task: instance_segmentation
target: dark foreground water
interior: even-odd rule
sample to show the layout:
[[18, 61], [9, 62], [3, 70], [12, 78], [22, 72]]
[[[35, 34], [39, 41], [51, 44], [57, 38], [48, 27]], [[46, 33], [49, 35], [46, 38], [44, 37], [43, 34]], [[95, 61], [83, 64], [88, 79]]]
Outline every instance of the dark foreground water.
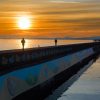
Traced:
[[93, 64], [92, 65], [93, 61], [90, 61], [88, 65], [87, 65], [75, 75], [66, 82], [61, 86], [53, 92], [54, 93], [45, 99], [46, 100], [100, 100], [100, 59], [98, 60]]

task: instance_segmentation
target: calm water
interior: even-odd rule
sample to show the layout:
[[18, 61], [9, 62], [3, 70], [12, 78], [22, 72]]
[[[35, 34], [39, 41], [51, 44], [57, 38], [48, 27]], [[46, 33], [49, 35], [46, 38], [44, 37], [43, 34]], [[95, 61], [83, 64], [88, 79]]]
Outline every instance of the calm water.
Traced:
[[48, 97], [44, 100], [100, 100], [100, 58], [93, 64], [92, 65], [93, 61], [92, 59], [88, 64], [89, 65], [87, 65], [76, 74], [67, 81], [57, 89]]
[[70, 87], [69, 88], [69, 89], [64, 92], [59, 99], [56, 100], [100, 100], [100, 59], [98, 59], [88, 70], [84, 72], [82, 76]]
[[[58, 97], [59, 99], [62, 95], [62, 93], [63, 93], [69, 89], [72, 84], [74, 84], [75, 80], [76, 82], [80, 76], [92, 65], [90, 64], [94, 61], [90, 61], [88, 65], [84, 66], [84, 68], [80, 70], [77, 74], [74, 75], [68, 80], [64, 83], [58, 88], [54, 91], [52, 95], [48, 96], [45, 100], [58, 100]], [[66, 100], [65, 98], [64, 100]]]
[[[17, 49], [21, 49], [22, 47], [21, 43], [21, 39], [0, 39], [0, 50], [4, 50]], [[47, 46], [53, 46], [54, 44], [54, 40], [47, 40], [39, 39], [41, 40], [37, 39], [39, 40], [34, 39], [36, 40], [29, 39], [26, 39], [25, 48], [32, 48], [40, 46], [40, 47]], [[91, 42], [93, 41], [87, 40], [58, 40], [58, 45], [71, 44], [80, 43]]]

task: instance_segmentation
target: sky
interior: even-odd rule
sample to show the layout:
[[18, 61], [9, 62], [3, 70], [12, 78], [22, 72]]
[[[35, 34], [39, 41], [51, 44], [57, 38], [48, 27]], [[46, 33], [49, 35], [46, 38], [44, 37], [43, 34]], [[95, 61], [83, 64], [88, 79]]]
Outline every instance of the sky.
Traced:
[[[6, 37], [10, 38], [11, 37], [34, 37], [49, 37], [53, 38], [58, 37], [83, 37], [100, 36], [100, 0], [0, 0], [0, 38]], [[25, 16], [29, 16], [31, 22], [31, 26], [29, 29], [25, 30], [20, 29], [18, 26], [18, 17], [23, 16], [25, 15]]]

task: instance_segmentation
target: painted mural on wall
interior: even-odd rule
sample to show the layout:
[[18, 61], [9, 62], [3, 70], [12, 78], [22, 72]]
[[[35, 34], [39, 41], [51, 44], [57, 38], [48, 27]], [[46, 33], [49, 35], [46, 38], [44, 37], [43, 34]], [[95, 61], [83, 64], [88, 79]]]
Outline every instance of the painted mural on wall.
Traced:
[[90, 49], [83, 50], [79, 52], [74, 53], [70, 55], [68, 55], [64, 57], [63, 57], [50, 61], [37, 65], [34, 66], [29, 68], [26, 68], [19, 70], [11, 72], [8, 74], [4, 75], [0, 77], [0, 100], [10, 100], [19, 94], [32, 88], [39, 84], [40, 84], [56, 75], [66, 69], [80, 61], [85, 58], [89, 56], [94, 53], [92, 48], [88, 48]]

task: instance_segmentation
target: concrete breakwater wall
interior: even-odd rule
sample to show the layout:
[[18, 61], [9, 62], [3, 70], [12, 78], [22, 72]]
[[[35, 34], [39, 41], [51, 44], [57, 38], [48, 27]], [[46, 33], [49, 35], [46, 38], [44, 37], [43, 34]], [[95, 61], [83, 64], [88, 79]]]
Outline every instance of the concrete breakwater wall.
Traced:
[[[100, 52], [99, 48], [100, 46], [99, 44], [94, 45], [90, 44], [86, 45], [87, 46], [83, 48], [83, 44], [79, 44], [81, 49], [72, 52], [71, 50], [72, 50], [70, 46], [70, 49], [66, 48], [66, 50], [62, 52], [61, 52], [64, 48], [60, 51], [59, 50], [59, 54], [60, 56], [55, 55], [57, 54], [55, 51], [54, 56], [51, 52], [51, 54], [54, 58], [48, 56], [48, 58], [50, 60], [46, 60], [47, 58], [45, 57], [42, 59], [46, 59], [41, 63], [35, 64], [30, 66], [19, 68], [19, 65], [17, 70], [14, 69], [12, 72], [12, 70], [8, 72], [9, 71], [5, 72], [4, 68], [3, 70], [5, 73], [6, 74], [2, 73], [4, 74], [1, 73], [0, 80], [0, 100], [10, 100], [14, 98], [15, 99], [19, 100], [20, 97], [24, 97], [23, 98], [26, 96], [26, 97], [31, 96], [34, 98], [36, 98], [36, 95], [37, 94], [39, 95], [40, 93], [38, 92], [41, 92], [41, 97], [40, 96], [37, 96], [38, 97], [42, 98], [42, 97], [47, 96], [46, 95], [50, 89], [52, 91], [53, 88], [56, 88], [57, 84], [60, 85], [64, 80], [65, 79], [69, 77], [83, 66], [84, 64], [89, 63], [87, 62], [97, 56]], [[12, 64], [11, 63], [11, 67], [17, 67], [16, 63], [15, 66]], [[73, 45], [74, 48], [76, 48], [77, 47]], [[67, 51], [67, 50], [69, 50], [69, 55]], [[9, 66], [8, 64], [8, 69], [9, 68], [10, 68]], [[65, 77], [66, 74], [68, 77]], [[8, 61], [6, 64], [9, 63]], [[2, 66], [5, 67], [7, 68], [6, 66]], [[41, 58], [40, 60], [42, 61]], [[77, 66], [75, 65], [78, 64]], [[27, 96], [26, 93], [28, 94]], [[39, 100], [39, 98], [37, 99], [38, 100]], [[56, 46], [55, 48], [57, 48]], [[72, 49], [74, 50], [76, 49]], [[61, 55], [62, 53], [62, 57]], [[79, 49], [79, 46], [78, 47]], [[6, 58], [6, 55], [5, 56]], [[79, 66], [80, 65], [82, 66]], [[25, 93], [25, 96], [24, 94]], [[31, 94], [32, 93], [34, 94]]]
[[20, 49], [21, 50], [14, 50], [0, 51], [0, 75], [8, 73], [17, 69], [19, 69], [24, 68], [29, 66], [29, 67], [34, 65], [42, 63], [55, 59], [71, 54], [82, 50], [85, 49], [89, 48], [93, 47], [91, 48], [95, 48], [99, 46], [100, 46], [100, 42], [94, 42], [92, 43], [83, 43], [79, 44], [65, 45], [57, 46], [45, 47], [37, 48], [25, 49], [24, 51]]

